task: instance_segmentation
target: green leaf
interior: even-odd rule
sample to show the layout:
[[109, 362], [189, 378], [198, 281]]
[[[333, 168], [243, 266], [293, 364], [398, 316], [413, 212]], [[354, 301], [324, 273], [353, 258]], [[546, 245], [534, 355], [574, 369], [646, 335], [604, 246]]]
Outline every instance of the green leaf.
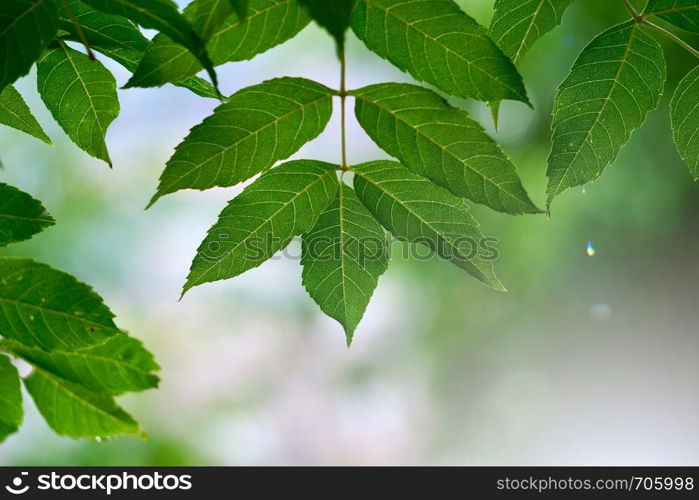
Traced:
[[245, 19], [247, 17], [249, 5], [249, 0], [228, 0], [241, 19]]
[[7, 86], [0, 94], [0, 123], [24, 132], [45, 142], [51, 145], [51, 141], [33, 115], [19, 92], [12, 86]]
[[511, 99], [529, 103], [521, 77], [512, 63], [486, 34], [486, 30], [467, 15], [451, 0], [359, 0], [352, 14], [351, 25], [357, 36], [374, 52], [420, 81], [430, 83], [446, 93], [463, 98], [474, 98], [484, 101], [496, 101]]
[[320, 84], [305, 79], [285, 77], [268, 81], [242, 90], [232, 96], [228, 102], [220, 106], [200, 124], [194, 127], [187, 138], [179, 145], [161, 177], [158, 190], [150, 205], [164, 195], [184, 189], [204, 190], [217, 186], [225, 187], [240, 183], [267, 169], [280, 160], [287, 158], [307, 142], [319, 135], [327, 125], [332, 112], [332, 90]]
[[123, 16], [146, 28], [155, 29], [190, 51], [207, 71], [215, 87], [217, 86], [217, 80], [210, 57], [207, 53], [204, 41], [199, 37], [191, 26], [178, 10], [177, 4], [171, 0], [84, 0], [95, 8], [106, 13]]
[[111, 396], [96, 393], [44, 370], [35, 367], [33, 373], [23, 381], [40, 412], [51, 428], [58, 434], [74, 438], [103, 438], [121, 434], [126, 434], [143, 436], [143, 432], [136, 421], [127, 413], [118, 407]]
[[[292, 38], [310, 23], [310, 18], [306, 9], [302, 8], [297, 0], [252, 0], [247, 18], [242, 19], [236, 14], [229, 16], [223, 24], [216, 29], [206, 47], [214, 65], [221, 65], [227, 62], [248, 60]], [[147, 51], [139, 68], [131, 80], [127, 83], [127, 87], [146, 87], [159, 86], [168, 82], [179, 81], [200, 71], [202, 65], [188, 52], [164, 35], [157, 35], [154, 39], [152, 47]], [[185, 16], [190, 17], [195, 4], [190, 4], [185, 11]]]
[[386, 235], [382, 227], [358, 199], [353, 189], [341, 182], [337, 197], [321, 215], [313, 229], [303, 236], [302, 245], [303, 285], [324, 313], [340, 322], [344, 326], [349, 346], [357, 326], [362, 318], [380, 277], [388, 268], [388, 247]]
[[492, 262], [480, 258], [481, 245], [484, 239], [477, 223], [471, 216], [469, 208], [464, 201], [426, 179], [415, 174], [399, 163], [390, 161], [376, 161], [352, 167], [355, 173], [354, 184], [358, 197], [382, 225], [397, 238], [402, 241], [421, 243], [427, 246], [441, 258], [449, 261], [481, 281], [498, 290], [505, 290], [494, 271]]
[[[146, 51], [152, 44], [131, 21], [121, 16], [106, 14], [87, 5], [82, 0], [68, 0], [70, 8], [75, 15], [91, 48], [100, 52], [120, 64], [132, 73], [136, 71]], [[220, 96], [212, 84], [198, 77], [191, 77], [173, 84], [186, 88], [203, 97], [219, 99]], [[58, 11], [60, 28], [68, 33], [68, 39], [81, 43], [79, 34], [63, 4], [63, 0], [54, 0]]]
[[194, 29], [204, 41], [208, 41], [216, 31], [235, 10], [231, 0], [194, 0], [184, 12], [184, 17], [189, 20]]
[[564, 13], [573, 0], [496, 0], [494, 14], [490, 24], [489, 33], [493, 40], [512, 61], [516, 63], [520, 61], [525, 53], [537, 40], [560, 24]]
[[671, 117], [674, 140], [681, 157], [687, 164], [695, 180], [699, 180], [699, 65], [682, 79], [674, 93], [671, 103]]
[[328, 31], [335, 40], [337, 44], [339, 52], [343, 52], [344, 48], [346, 35], [345, 34], [350, 25], [351, 12], [357, 0], [335, 0], [331, 1], [323, 0], [300, 0], [301, 4], [307, 7], [312, 18], [322, 27]]
[[466, 112], [452, 107], [438, 95], [431, 90], [409, 84], [388, 83], [370, 86], [350, 93], [356, 98], [355, 112], [359, 122], [373, 140], [388, 153], [398, 159], [415, 173], [428, 178], [456, 195], [510, 214], [540, 213], [539, 209], [530, 201], [512, 164], [500, 148]]
[[19, 428], [23, 419], [22, 396], [21, 394], [19, 373], [8, 357], [4, 355], [0, 355], [0, 442], [4, 441], [8, 436], [16, 432]]
[[113, 314], [104, 304], [101, 298], [88, 286], [77, 281], [74, 277], [43, 264], [27, 259], [6, 259], [0, 259], [0, 334], [4, 337], [27, 345], [49, 350], [60, 350], [71, 351], [104, 342], [107, 338], [120, 333], [113, 321]]
[[695, 33], [699, 33], [699, 2], [696, 0], [649, 0], [643, 14], [645, 16], [655, 15], [676, 26]]
[[121, 333], [108, 338], [102, 343], [72, 351], [47, 351], [34, 347], [28, 347], [12, 341], [0, 341], [0, 348], [17, 356], [45, 371], [96, 392], [117, 395], [127, 392], [144, 390], [156, 387], [159, 381], [158, 377], [152, 373], [160, 369], [151, 355], [138, 340]]
[[40, 202], [29, 195], [9, 185], [0, 183], [0, 247], [12, 243], [26, 240], [55, 223], [54, 219], [50, 216]]
[[666, 75], [665, 64], [661, 47], [653, 38], [644, 32], [631, 20], [609, 29], [598, 36], [583, 50], [574, 64], [569, 75], [559, 88], [555, 99], [553, 113], [553, 146], [548, 161], [547, 205], [559, 194], [569, 188], [581, 185], [598, 179], [605, 168], [615, 160], [621, 148], [628, 140], [633, 130], [642, 125], [648, 112], [655, 108], [661, 95]]
[[98, 61], [92, 61], [84, 54], [68, 47], [62, 41], [59, 47], [47, 50], [37, 62], [37, 77], [38, 89], [42, 99], [58, 123], [76, 145], [91, 155], [112, 165], [105, 141], [107, 129], [119, 113], [119, 104], [116, 89], [116, 82], [112, 74]]
[[232, 278], [260, 265], [289, 244], [293, 238], [310, 230], [336, 195], [338, 187], [336, 165], [310, 160], [301, 160], [287, 163], [268, 171], [248, 187], [225, 208], [201, 245], [193, 262], [183, 293], [195, 286], [205, 283]]
[[0, 9], [0, 91], [20, 77], [26, 75], [49, 41], [55, 36], [57, 28], [56, 21], [56, 14], [51, 0], [3, 0]]

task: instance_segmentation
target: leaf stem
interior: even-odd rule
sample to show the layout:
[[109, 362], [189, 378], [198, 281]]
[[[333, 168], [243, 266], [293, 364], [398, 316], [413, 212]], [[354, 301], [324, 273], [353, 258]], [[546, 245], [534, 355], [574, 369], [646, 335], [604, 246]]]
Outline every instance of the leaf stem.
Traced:
[[83, 29], [78, 20], [74, 12], [70, 6], [67, 0], [62, 0], [62, 3], [71, 20], [71, 23], [75, 26], [77, 34], [85, 48], [88, 56], [92, 61], [96, 60], [95, 55], [90, 46], [86, 36]]
[[641, 22], [642, 18], [641, 14], [637, 11], [631, 3], [630, 0], [622, 0], [623, 3], [625, 7], [636, 22]]
[[638, 23], [642, 25], [659, 32], [675, 42], [696, 57], [699, 58], [699, 51], [673, 33], [664, 28], [649, 21], [642, 17]]
[[342, 152], [342, 158], [341, 169], [343, 172], [349, 170], [347, 162], [347, 151], [346, 128], [346, 100], [347, 96], [346, 83], [346, 59], [344, 50], [340, 51], [341, 76], [340, 91], [339, 93], [341, 101], [341, 130]]

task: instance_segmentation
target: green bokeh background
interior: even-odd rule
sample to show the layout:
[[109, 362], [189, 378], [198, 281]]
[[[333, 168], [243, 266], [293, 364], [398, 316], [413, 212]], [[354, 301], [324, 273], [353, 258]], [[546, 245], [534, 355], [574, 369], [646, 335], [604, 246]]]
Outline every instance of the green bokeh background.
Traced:
[[[293, 258], [275, 259], [235, 280], [199, 287], [178, 303], [179, 292], [197, 246], [223, 206], [240, 188], [177, 193], [143, 212], [173, 147], [218, 104], [173, 87], [121, 91], [122, 112], [108, 135], [115, 170], [81, 153], [67, 140], [38, 99], [32, 74], [18, 85], [55, 143], [53, 149], [9, 129], [0, 131], [0, 179], [37, 196], [57, 219], [58, 225], [28, 242], [3, 250], [3, 255], [32, 256], [73, 274], [96, 287], [117, 315], [120, 326], [145, 341], [163, 366], [161, 389], [121, 399], [151, 435], [147, 442], [125, 437], [99, 443], [59, 438], [48, 429], [27, 397], [27, 418], [22, 430], [0, 447], [0, 464], [48, 465], [445, 464], [487, 465], [542, 464], [699, 464], [697, 379], [699, 375], [699, 267], [699, 189], [673, 147], [667, 107], [676, 84], [698, 61], [670, 41], [658, 38], [665, 48], [669, 74], [664, 98], [599, 182], [566, 193], [554, 202], [551, 216], [510, 217], [474, 206], [485, 234], [499, 238], [497, 268], [510, 293], [491, 291], [446, 262], [404, 260], [399, 246], [348, 352], [341, 327], [322, 315], [301, 286], [299, 262]], [[578, 0], [568, 11], [561, 27], [535, 45], [520, 66], [535, 109], [511, 102], [503, 104], [498, 139], [514, 161], [533, 199], [543, 205], [552, 97], [580, 50], [600, 31], [628, 18], [620, 0]], [[226, 94], [277, 75], [306, 76], [336, 87], [340, 72], [329, 35], [311, 25], [299, 37], [249, 62], [225, 65], [218, 74]], [[352, 34], [348, 43], [349, 87], [409, 78], [367, 51]], [[339, 161], [338, 112], [326, 133], [294, 156]], [[384, 157], [350, 117], [349, 161], [358, 162]], [[492, 0], [461, 0], [464, 9], [486, 26], [492, 13]], [[461, 102], [495, 135], [486, 106]], [[121, 85], [129, 75], [109, 62]], [[591, 259], [584, 250], [590, 240], [598, 253]], [[681, 34], [697, 47], [699, 39]]]

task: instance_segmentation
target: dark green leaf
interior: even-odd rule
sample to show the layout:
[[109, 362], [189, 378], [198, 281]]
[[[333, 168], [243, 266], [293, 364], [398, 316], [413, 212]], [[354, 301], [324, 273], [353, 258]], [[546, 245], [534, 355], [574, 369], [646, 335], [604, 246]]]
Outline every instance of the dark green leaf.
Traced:
[[499, 147], [466, 112], [452, 107], [431, 90], [409, 84], [387, 83], [370, 86], [350, 93], [356, 98], [356, 114], [359, 122], [377, 144], [417, 174], [427, 177], [437, 184], [448, 189], [457, 196], [465, 197], [499, 211], [515, 214], [541, 212], [530, 200], [522, 185], [513, 165]]
[[51, 140], [45, 133], [40, 125], [36, 120], [19, 92], [12, 86], [7, 86], [0, 94], [0, 123], [24, 132], [45, 142], [51, 145]]
[[513, 64], [486, 34], [486, 30], [467, 15], [451, 0], [359, 0], [352, 14], [352, 29], [368, 48], [419, 80], [429, 83], [449, 94], [464, 98], [472, 97], [484, 101], [497, 101], [512, 99], [528, 103], [526, 92], [521, 78]]
[[59, 124], [76, 145], [94, 157], [104, 160], [111, 166], [111, 162], [105, 140], [107, 129], [119, 113], [119, 104], [116, 89], [116, 82], [112, 74], [98, 61], [91, 60], [84, 54], [68, 47], [62, 41], [59, 46], [46, 51], [37, 63], [37, 77], [38, 89], [43, 101]]
[[19, 373], [8, 357], [0, 354], [0, 442], [4, 441], [8, 436], [16, 432], [19, 428], [23, 419], [22, 396], [21, 394]]
[[644, 12], [644, 16], [655, 15], [676, 26], [695, 33], [699, 33], [699, 1], [695, 0], [649, 0]]
[[505, 290], [495, 273], [491, 261], [482, 259], [480, 253], [484, 238], [476, 221], [471, 217], [469, 208], [464, 201], [426, 179], [415, 174], [397, 162], [385, 161], [376, 161], [352, 167], [355, 173], [354, 184], [358, 197], [383, 226], [397, 238], [403, 241], [421, 243], [427, 246], [440, 257], [453, 263], [468, 273], [497, 290]]
[[212, 63], [206, 50], [204, 41], [199, 37], [191, 26], [178, 10], [177, 4], [171, 0], [84, 0], [95, 8], [106, 13], [123, 16], [146, 28], [155, 29], [190, 51], [208, 72], [213, 84], [217, 87], [217, 80]]
[[555, 99], [553, 113], [553, 146], [548, 161], [548, 204], [559, 194], [567, 189], [596, 180], [607, 166], [613, 162], [633, 131], [645, 121], [647, 113], [656, 107], [662, 92], [666, 74], [665, 64], [661, 47], [632, 20], [611, 28], [598, 36], [584, 49], [573, 66], [570, 74], [559, 88]]
[[204, 283], [232, 278], [260, 265], [289, 244], [293, 238], [310, 230], [316, 223], [320, 215], [337, 195], [338, 183], [335, 165], [309, 160], [301, 160], [284, 164], [267, 172], [249, 186], [225, 208], [199, 248], [183, 291]]
[[185, 18], [188, 19], [195, 30], [204, 41], [208, 41], [216, 31], [235, 10], [231, 0], [194, 0], [184, 11]]
[[489, 30], [490, 35], [493, 40], [513, 62], [518, 63], [526, 51], [541, 37], [552, 30], [560, 24], [564, 13], [573, 0], [496, 0], [494, 13]]
[[307, 7], [311, 16], [321, 27], [325, 28], [336, 41], [338, 48], [341, 53], [344, 49], [346, 32], [350, 25], [351, 12], [357, 0], [300, 0], [301, 4]]
[[676, 89], [671, 102], [671, 115], [674, 140], [681, 157], [687, 164], [695, 180], [699, 180], [699, 65], [685, 76]]
[[90, 287], [77, 281], [74, 277], [43, 264], [26, 259], [0, 259], [0, 335], [29, 346], [39, 347], [46, 350], [64, 350], [69, 351], [104, 342], [107, 338], [120, 333], [113, 321], [113, 315], [100, 298]]
[[51, 0], [3, 0], [0, 9], [0, 91], [20, 77], [26, 75], [49, 41], [55, 36], [57, 28], [56, 21], [56, 14]]
[[302, 249], [303, 283], [308, 292], [324, 313], [340, 322], [344, 327], [349, 345], [381, 276], [388, 268], [388, 248], [386, 235], [382, 227], [358, 199], [353, 189], [341, 182], [337, 197], [321, 215], [313, 229], [304, 235]]
[[233, 7], [241, 19], [245, 19], [247, 17], [249, 4], [249, 0], [229, 0], [229, 2]]
[[[292, 38], [310, 22], [310, 18], [306, 10], [299, 5], [298, 0], [251, 0], [248, 17], [243, 20], [236, 14], [229, 16], [223, 24], [216, 29], [207, 45], [207, 50], [215, 66], [228, 62], [248, 60], [263, 52]], [[154, 38], [153, 45], [146, 53], [134, 77], [127, 83], [127, 87], [150, 87], [181, 80], [199, 72], [202, 68], [199, 62], [188, 52], [164, 35], [159, 35]], [[187, 17], [193, 12], [191, 4], [184, 12]]]
[[138, 340], [121, 333], [108, 338], [102, 343], [72, 351], [47, 351], [34, 347], [28, 347], [12, 341], [0, 341], [0, 348], [17, 356], [45, 371], [96, 392], [117, 395], [127, 392], [144, 390], [156, 387], [159, 380], [152, 372], [160, 370], [152, 356]]
[[40, 412], [51, 428], [58, 434], [74, 438], [103, 438], [121, 434], [144, 435], [138, 424], [129, 414], [118, 407], [111, 396], [94, 392], [39, 368], [35, 368], [32, 374], [24, 380], [25, 385]]
[[320, 84], [304, 79], [289, 77], [271, 80], [242, 90], [232, 96], [228, 102], [218, 107], [211, 116], [192, 129], [191, 133], [177, 148], [161, 178], [158, 190], [151, 204], [164, 195], [183, 189], [205, 190], [217, 186], [231, 186], [250, 178], [297, 151], [301, 146], [321, 133], [327, 124], [332, 112], [332, 90]]
[[26, 240], [55, 223], [54, 219], [50, 216], [40, 202], [34, 199], [29, 195], [9, 185], [0, 183], [0, 246], [4, 246], [10, 243]]

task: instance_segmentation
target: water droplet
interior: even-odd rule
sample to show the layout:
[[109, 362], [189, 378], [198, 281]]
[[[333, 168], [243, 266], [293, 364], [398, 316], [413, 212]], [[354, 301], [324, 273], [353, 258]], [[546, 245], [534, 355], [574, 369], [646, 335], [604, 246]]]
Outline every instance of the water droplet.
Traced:
[[603, 322], [607, 321], [610, 317], [612, 313], [612, 309], [610, 305], [604, 302], [595, 302], [589, 307], [588, 312], [590, 318], [594, 321], [599, 322]]
[[586, 251], [588, 256], [590, 257], [594, 257], [596, 254], [596, 250], [591, 241], [588, 241], [587, 244]]

